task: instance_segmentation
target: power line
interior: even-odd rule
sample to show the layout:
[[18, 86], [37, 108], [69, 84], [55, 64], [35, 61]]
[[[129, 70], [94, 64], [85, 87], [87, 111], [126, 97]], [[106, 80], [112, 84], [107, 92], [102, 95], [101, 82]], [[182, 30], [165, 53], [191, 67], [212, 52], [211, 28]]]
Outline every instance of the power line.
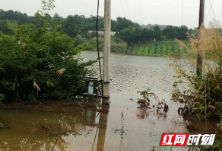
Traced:
[[136, 22], [137, 22], [136, 9], [136, 0], [134, 0], [134, 5], [135, 17]]
[[[211, 8], [214, 16], [214, 19], [216, 19], [215, 13], [214, 14], [213, 3], [211, 2], [211, 0], [210, 0]], [[214, 1], [213, 2], [214, 2]]]
[[213, 2], [210, 1], [212, 0], [209, 1], [211, 6], [209, 6], [209, 10], [207, 16], [206, 15], [206, 20], [207, 20], [210, 14], [211, 10], [213, 11], [214, 17], [216, 19], [213, 8], [213, 3], [214, 5], [215, 0], [213, 0]]
[[208, 14], [207, 13], [209, 9], [209, 5], [208, 7], [207, 2], [205, 2], [205, 10], [204, 8], [205, 14], [205, 19], [204, 19], [206, 23], [207, 21], [207, 16]]
[[127, 7], [130, 19], [131, 20], [130, 12], [129, 11], [129, 7], [127, 1], [128, 0], [125, 0], [126, 2]]
[[183, 22], [184, 10], [184, 0], [182, 0], [182, 24], [183, 26]]
[[100, 59], [102, 58], [100, 58], [99, 45], [99, 39], [98, 32], [99, 28], [98, 30], [99, 17], [99, 13], [100, 1], [98, 0], [97, 5], [97, 9], [96, 24], [96, 40], [97, 46], [96, 44], [97, 48], [97, 50], [99, 65], [99, 69], [100, 79], [102, 90], [101, 94], [103, 97], [103, 88], [102, 79], [103, 81], [102, 76], [101, 61]]
[[142, 24], [142, 0], [140, 0], [140, 14], [141, 26]]
[[125, 17], [126, 15], [125, 14], [125, 10], [124, 12], [122, 1], [120, 0], [121, 5], [124, 15]]

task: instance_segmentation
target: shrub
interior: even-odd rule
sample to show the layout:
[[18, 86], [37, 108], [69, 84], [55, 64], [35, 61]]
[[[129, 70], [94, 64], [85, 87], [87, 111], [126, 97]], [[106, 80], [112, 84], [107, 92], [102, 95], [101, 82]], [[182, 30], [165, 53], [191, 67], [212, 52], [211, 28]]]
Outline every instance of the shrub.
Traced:
[[8, 101], [29, 101], [45, 100], [62, 99], [82, 93], [84, 89], [84, 84], [83, 77], [90, 72], [86, 67], [92, 64], [94, 61], [83, 63], [79, 55], [80, 51], [85, 49], [85, 45], [79, 45], [74, 48], [75, 40], [67, 35], [60, 32], [57, 26], [50, 33], [47, 29], [49, 26], [45, 17], [48, 14], [42, 15], [37, 12], [36, 17], [37, 24], [29, 24], [17, 25], [8, 23], [9, 28], [14, 33], [11, 35], [5, 35], [0, 33], [0, 74], [0, 92], [4, 94]]
[[[111, 52], [126, 53], [127, 51], [127, 43], [122, 40], [118, 38], [113, 36], [111, 39]], [[92, 38], [89, 42], [85, 42], [87, 43], [92, 47], [88, 47], [87, 51], [88, 50], [97, 50], [96, 47], [96, 37]], [[103, 37], [99, 37], [99, 47], [100, 51], [103, 51]]]
[[[190, 106], [196, 114], [201, 118], [205, 117], [205, 108], [206, 110], [206, 118], [216, 118], [222, 120], [222, 46], [222, 41], [221, 34], [218, 23], [213, 23], [215, 24], [211, 24], [211, 29], [207, 29], [204, 27], [201, 28], [199, 32], [198, 37], [196, 37], [189, 35], [190, 47], [187, 47], [182, 41], [178, 41], [182, 53], [185, 47], [188, 51], [188, 55], [186, 54], [187, 59], [186, 60], [178, 58], [178, 56], [174, 54], [173, 57], [173, 63], [170, 65], [176, 70], [176, 75], [174, 76], [176, 79], [174, 86], [176, 90], [173, 93], [174, 98], [178, 98], [176, 99], [186, 103], [190, 102]], [[196, 60], [192, 58], [198, 53], [204, 56], [209, 59], [204, 59], [203, 64], [203, 72], [201, 77], [197, 76], [196, 71]], [[217, 124], [222, 130], [222, 122]]]

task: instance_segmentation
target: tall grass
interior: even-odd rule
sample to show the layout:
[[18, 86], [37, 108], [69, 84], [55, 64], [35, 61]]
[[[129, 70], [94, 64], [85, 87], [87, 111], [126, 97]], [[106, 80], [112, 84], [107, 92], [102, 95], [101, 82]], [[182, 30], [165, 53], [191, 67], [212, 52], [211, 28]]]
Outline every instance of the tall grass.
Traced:
[[[201, 119], [207, 116], [207, 119], [214, 118], [222, 120], [222, 40], [221, 27], [219, 23], [215, 22], [211, 24], [210, 29], [206, 29], [203, 25], [196, 36], [192, 35], [188, 35], [189, 39], [189, 46], [182, 41], [176, 40], [180, 47], [180, 51], [181, 55], [184, 55], [184, 52], [189, 52], [185, 54], [188, 58], [186, 60], [182, 59], [178, 59], [177, 53], [172, 54], [172, 62], [171, 67], [175, 68], [176, 74], [174, 76], [176, 79], [174, 84], [175, 90], [173, 93], [173, 96], [178, 96], [175, 98], [183, 99], [184, 102], [191, 100], [190, 108], [193, 108], [193, 112]], [[201, 77], [198, 77], [196, 73], [196, 60], [194, 57], [198, 53], [203, 56], [203, 72]], [[218, 123], [218, 127], [222, 129], [222, 121]]]

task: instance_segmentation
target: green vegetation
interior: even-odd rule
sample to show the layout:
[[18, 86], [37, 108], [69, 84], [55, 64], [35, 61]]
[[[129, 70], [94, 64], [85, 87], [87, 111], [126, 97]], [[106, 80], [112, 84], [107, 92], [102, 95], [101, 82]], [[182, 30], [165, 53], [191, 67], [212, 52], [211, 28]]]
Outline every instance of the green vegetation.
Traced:
[[[111, 52], [122, 53], [127, 53], [128, 51], [128, 47], [127, 43], [122, 40], [119, 38], [113, 36], [111, 39]], [[97, 51], [96, 44], [96, 39], [95, 37], [93, 38], [92, 39], [83, 41], [82, 45], [87, 46], [86, 48], [88, 48], [85, 50], [90, 50]], [[102, 51], [103, 49], [103, 37], [101, 36], [99, 36], [99, 50]]]
[[82, 44], [75, 45], [75, 40], [59, 30], [59, 26], [55, 25], [52, 30], [48, 30], [51, 26], [48, 13], [54, 6], [53, 1], [47, 2], [43, 1], [44, 6], [42, 10], [36, 13], [35, 18], [35, 24], [29, 23], [20, 25], [8, 22], [7, 24], [10, 34], [5, 34], [0, 32], [0, 75], [0, 91], [2, 94], [0, 100], [4, 99], [4, 102], [14, 101], [23, 102], [21, 101], [38, 102], [44, 100], [52, 100], [65, 99], [68, 97], [74, 96], [82, 93], [85, 87], [83, 79], [90, 71], [85, 67], [92, 64], [95, 61], [90, 61], [86, 63], [82, 63], [81, 59], [78, 54], [87, 47]]
[[[88, 18], [82, 15], [70, 15], [64, 18], [56, 14], [50, 17], [49, 12], [54, 6], [54, 0], [47, 1], [43, 0], [42, 3], [44, 7], [33, 16], [29, 16], [18, 12], [0, 10], [0, 41], [1, 45], [0, 52], [0, 57], [1, 61], [0, 66], [0, 93], [5, 95], [6, 100], [27, 100], [62, 99], [81, 93], [83, 89], [83, 83], [82, 78], [90, 72], [85, 67], [93, 63], [93, 61], [83, 64], [78, 54], [83, 50], [96, 50], [96, 40], [95, 35], [96, 17], [92, 16]], [[151, 29], [150, 26], [142, 26], [125, 18], [118, 17], [117, 20], [112, 20], [112, 31], [117, 32], [111, 39], [111, 52], [124, 53], [135, 55], [156, 56], [165, 56], [171, 53], [175, 53], [179, 56], [182, 52], [187, 52], [187, 50], [180, 51], [176, 42], [172, 41], [174, 37], [182, 40], [186, 40], [186, 32], [194, 33], [194, 31], [189, 29], [185, 26], [178, 27], [168, 26], [153, 26]], [[103, 35], [99, 35], [99, 49], [103, 50]], [[99, 16], [99, 30], [103, 30], [103, 18]], [[57, 71], [62, 71], [61, 76]], [[89, 29], [94, 32], [89, 33]], [[68, 95], [67, 92], [73, 92]]]
[[[181, 51], [177, 42], [175, 41], [160, 41], [158, 42], [154, 42], [138, 44], [133, 45], [128, 53], [133, 55], [150, 56], [166, 56], [170, 53], [175, 53], [180, 56], [181, 55]], [[187, 53], [187, 49], [186, 48], [182, 50], [184, 52], [182, 53]]]
[[[112, 25], [111, 30], [117, 33], [112, 37], [111, 46], [111, 52], [126, 53], [136, 55], [162, 56], [166, 56], [169, 52], [173, 52], [178, 49], [173, 42], [166, 43], [165, 41], [172, 41], [176, 38], [182, 40], [187, 40], [187, 32], [191, 33], [195, 33], [195, 30], [189, 29], [185, 26], [177, 27], [173, 26], [149, 25], [141, 26], [137, 23], [131, 21], [125, 18], [117, 17], [117, 19], [112, 21]], [[92, 16], [88, 18], [83, 15], [70, 15], [65, 18], [58, 15], [60, 14], [55, 14], [51, 17], [48, 13], [46, 17], [48, 26], [48, 30], [54, 30], [56, 27], [59, 32], [64, 33], [71, 37], [76, 39], [74, 45], [75, 47], [80, 44], [84, 44], [88, 48], [85, 50], [96, 50], [95, 27], [96, 29], [96, 16]], [[5, 34], [13, 34], [12, 30], [8, 29], [7, 22], [20, 25], [27, 23], [32, 24], [38, 27], [40, 26], [38, 22], [36, 22], [36, 16], [31, 16], [10, 10], [11, 11], [6, 11], [0, 10], [0, 30]], [[103, 17], [99, 17], [98, 29], [103, 32]], [[99, 42], [101, 51], [102, 49], [103, 37], [104, 36], [100, 35]], [[156, 44], [152, 44], [155, 38]], [[89, 33], [90, 30], [93, 33]]]
[[[209, 121], [212, 120], [216, 121], [218, 129], [211, 129], [216, 131], [211, 133], [218, 133], [219, 129], [222, 130], [222, 93], [222, 47], [221, 49], [222, 42], [222, 38], [218, 35], [221, 35], [221, 31], [217, 30], [218, 25], [215, 22], [215, 26], [210, 30], [206, 29], [202, 27], [197, 38], [190, 37], [191, 47], [187, 47], [187, 45], [181, 42], [181, 53], [186, 47], [189, 52], [190, 53], [186, 54], [189, 58], [185, 60], [178, 58], [178, 56], [173, 55], [173, 61], [172, 66], [176, 72], [175, 76], [176, 80], [174, 84], [175, 89], [172, 94], [173, 98], [178, 101], [186, 103], [186, 105], [189, 109], [191, 115], [195, 115], [195, 117], [198, 117], [201, 121], [205, 120]], [[201, 77], [197, 76], [196, 71], [196, 59], [192, 58], [198, 53], [202, 53], [209, 59], [203, 60], [203, 72]], [[204, 147], [204, 151], [205, 150], [215, 151], [220, 149], [221, 143], [222, 138], [216, 138], [217, 141], [214, 146], [210, 146]]]
[[[0, 93], [0, 101], [20, 101], [27, 100], [35, 102], [39, 100], [60, 99], [64, 99], [82, 93], [84, 86], [83, 77], [91, 72], [87, 70], [86, 66], [91, 65], [94, 61], [82, 63], [78, 54], [83, 50], [96, 50], [96, 39], [95, 35], [96, 17], [92, 16], [88, 18], [82, 15], [70, 15], [64, 18], [56, 14], [50, 17], [49, 11], [54, 8], [54, 0], [46, 1], [42, 0], [43, 9], [37, 12], [35, 16], [31, 16], [10, 10], [6, 11], [0, 10], [0, 42], [1, 46], [0, 51]], [[151, 26], [142, 26], [125, 18], [118, 17], [117, 20], [112, 20], [112, 31], [117, 32], [111, 39], [111, 52], [124, 53], [135, 55], [156, 56], [165, 56], [175, 51], [179, 56], [181, 53], [176, 42], [169, 40], [175, 38], [185, 40], [187, 31], [194, 33], [185, 26], [178, 27], [168, 26], [153, 26], [149, 28]], [[103, 51], [103, 35], [99, 35], [99, 49]], [[103, 30], [103, 18], [99, 16], [99, 30]], [[89, 34], [89, 30], [94, 31]], [[184, 52], [188, 51], [184, 48]], [[151, 42], [155, 39], [156, 42]]]
[[177, 27], [171, 26], [167, 26], [162, 30], [157, 26], [153, 26], [155, 27], [151, 29], [145, 28], [140, 27], [142, 26], [131, 26], [127, 27], [118, 32], [117, 32], [116, 36], [122, 39], [128, 43], [129, 44], [149, 42], [153, 41], [155, 38], [155, 41], [168, 40], [174, 40], [174, 38], [182, 40], [186, 40], [187, 38], [187, 33], [189, 32], [191, 34], [195, 33], [195, 31], [191, 29], [189, 31], [188, 28], [185, 26]]
[[[92, 16], [88, 18], [87, 18], [83, 15], [70, 15], [65, 18], [64, 18], [60, 16], [56, 12], [53, 16], [47, 15], [48, 24], [51, 24], [50, 28], [52, 28], [57, 25], [61, 26], [60, 27], [60, 30], [64, 32], [70, 36], [71, 37], [76, 37], [77, 35], [81, 35], [86, 38], [90, 38], [91, 35], [87, 32], [90, 31], [88, 30], [95, 31], [96, 27], [96, 16]], [[7, 21], [14, 23], [16, 23], [19, 25], [23, 24], [28, 23], [36, 24], [35, 20], [35, 16], [28, 16], [24, 13], [25, 14], [16, 11], [8, 10], [10, 11], [5, 11], [0, 9], [0, 30], [4, 33], [10, 33], [10, 31], [7, 26]], [[115, 20], [117, 21], [112, 20], [112, 31], [118, 32], [126, 28], [131, 26], [134, 27], [140, 27], [140, 25], [124, 18], [119, 17]], [[99, 16], [98, 29], [103, 32], [103, 23], [104, 23], [103, 19], [104, 18]]]

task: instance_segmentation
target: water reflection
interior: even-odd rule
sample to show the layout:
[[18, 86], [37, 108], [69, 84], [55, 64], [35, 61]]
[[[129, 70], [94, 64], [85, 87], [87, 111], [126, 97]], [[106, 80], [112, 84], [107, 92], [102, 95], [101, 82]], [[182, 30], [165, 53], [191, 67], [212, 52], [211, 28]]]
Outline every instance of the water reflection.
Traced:
[[[104, 151], [104, 149], [106, 137], [107, 122], [108, 120], [108, 112], [101, 112], [101, 113], [99, 121], [99, 131], [98, 136], [97, 147], [97, 151]], [[103, 110], [105, 111], [109, 111], [109, 106], [103, 106]]]
[[[77, 151], [102, 151], [106, 150], [111, 151], [132, 151], [137, 150], [142, 151], [152, 149], [155, 145], [157, 151], [167, 150], [164, 148], [159, 148], [159, 143], [162, 133], [172, 132], [177, 133], [187, 132], [186, 126], [178, 123], [183, 122], [183, 118], [177, 115], [177, 109], [181, 105], [170, 101], [170, 91], [174, 89], [172, 87], [174, 71], [168, 68], [169, 60], [165, 58], [153, 57], [144, 57], [119, 55], [111, 54], [111, 102], [109, 111], [103, 108], [99, 109], [94, 106], [87, 106], [83, 104], [79, 106], [71, 104], [67, 106], [60, 105], [56, 108], [51, 106], [43, 107], [43, 111], [49, 111], [47, 112], [32, 111], [18, 110], [0, 110], [0, 118], [8, 120], [2, 122], [9, 126], [9, 129], [0, 129], [0, 150], [13, 150], [11, 151], [30, 150], [49, 150], [54, 145], [57, 138], [58, 140], [54, 150]], [[170, 108], [167, 113], [157, 114], [156, 109], [138, 109], [136, 101], [132, 101], [140, 97], [136, 92], [150, 88], [160, 99], [165, 99]], [[86, 60], [98, 58], [96, 52], [84, 52], [82, 55]], [[123, 124], [125, 133], [122, 136], [119, 131], [115, 134], [115, 130], [120, 130], [122, 127], [122, 112], [124, 116]], [[158, 103], [154, 100], [151, 100], [151, 106], [155, 105]], [[98, 67], [95, 63], [94, 69], [98, 72]], [[52, 112], [55, 108], [57, 112]], [[128, 100], [132, 97], [131, 101]]]
[[147, 119], [147, 118], [149, 115], [149, 109], [147, 108], [140, 108], [138, 109], [137, 110], [137, 117], [140, 119]]
[[[68, 111], [63, 113], [55, 112], [36, 112], [28, 110], [0, 110], [1, 120], [0, 121], [11, 127], [7, 129], [0, 129], [0, 150], [3, 151], [7, 150], [10, 151], [17, 151], [24, 150], [31, 151], [35, 150], [50, 151], [55, 144], [54, 150], [62, 150], [60, 151], [72, 150], [70, 144], [75, 142], [75, 138], [80, 138], [84, 142], [82, 138], [86, 138], [92, 134], [94, 129], [98, 129], [97, 145], [97, 151], [103, 151], [104, 149], [105, 142], [108, 113], [109, 109], [104, 107], [102, 109], [103, 112], [96, 112], [97, 108], [96, 106], [94, 107], [91, 106], [90, 108], [76, 108], [75, 112]], [[92, 142], [88, 138], [87, 141]], [[6, 118], [8, 120], [2, 120]]]

